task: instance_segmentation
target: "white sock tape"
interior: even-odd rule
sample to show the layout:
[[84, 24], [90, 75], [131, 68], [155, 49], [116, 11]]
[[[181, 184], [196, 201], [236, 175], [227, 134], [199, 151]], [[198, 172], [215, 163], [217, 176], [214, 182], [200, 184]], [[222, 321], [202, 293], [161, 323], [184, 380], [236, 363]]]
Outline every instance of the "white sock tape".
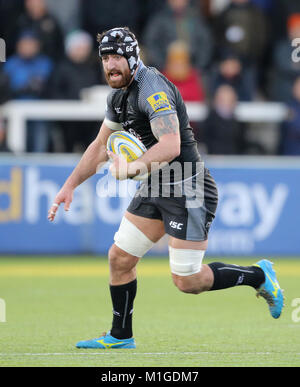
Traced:
[[203, 250], [179, 249], [169, 246], [169, 254], [171, 273], [181, 276], [188, 276], [200, 272], [205, 251]]
[[131, 222], [125, 217], [123, 217], [118, 231], [115, 234], [114, 239], [117, 246], [129, 254], [140, 258], [144, 256], [150, 249], [154, 243], [141, 231]]

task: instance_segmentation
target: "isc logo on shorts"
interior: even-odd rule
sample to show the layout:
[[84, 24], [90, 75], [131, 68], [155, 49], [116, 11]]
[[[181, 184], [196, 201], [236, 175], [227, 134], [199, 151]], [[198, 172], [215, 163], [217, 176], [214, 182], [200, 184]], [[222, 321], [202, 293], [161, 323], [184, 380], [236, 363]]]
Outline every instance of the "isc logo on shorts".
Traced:
[[171, 107], [167, 96], [165, 92], [161, 92], [153, 94], [151, 96], [147, 98], [148, 103], [149, 103], [154, 111], [158, 111], [171, 110]]
[[170, 221], [169, 226], [170, 224], [170, 227], [175, 229], [182, 230], [183, 224], [184, 223], [179, 223], [174, 221]]

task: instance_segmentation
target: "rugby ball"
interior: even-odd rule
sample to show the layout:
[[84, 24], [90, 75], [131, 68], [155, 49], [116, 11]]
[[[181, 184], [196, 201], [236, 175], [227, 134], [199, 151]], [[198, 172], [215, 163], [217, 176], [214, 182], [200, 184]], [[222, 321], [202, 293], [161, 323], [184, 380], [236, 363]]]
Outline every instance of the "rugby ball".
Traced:
[[[117, 155], [122, 156], [126, 159], [127, 162], [131, 162], [136, 160], [144, 154], [147, 150], [143, 143], [135, 136], [128, 132], [124, 131], [116, 131], [109, 136], [107, 143], [107, 150], [108, 150]], [[132, 179], [136, 180], [142, 180], [148, 177], [148, 173], [141, 176], [137, 176]]]

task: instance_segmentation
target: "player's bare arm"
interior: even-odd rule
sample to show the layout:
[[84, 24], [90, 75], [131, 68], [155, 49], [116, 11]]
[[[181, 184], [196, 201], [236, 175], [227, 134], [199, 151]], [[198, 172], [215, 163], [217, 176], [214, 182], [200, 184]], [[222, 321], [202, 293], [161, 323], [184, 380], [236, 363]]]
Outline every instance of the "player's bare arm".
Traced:
[[64, 209], [68, 211], [73, 198], [73, 194], [75, 189], [86, 180], [97, 172], [108, 159], [106, 148], [107, 139], [113, 131], [110, 129], [103, 123], [95, 140], [92, 142], [84, 153], [79, 163], [68, 178], [56, 197], [48, 213], [48, 220], [53, 221], [60, 204], [65, 203]]
[[129, 174], [134, 173], [141, 166], [145, 166], [149, 172], [151, 169], [151, 164], [154, 162], [162, 164], [171, 162], [175, 158], [180, 154], [180, 138], [179, 123], [178, 118], [176, 113], [172, 113], [172, 114], [161, 116], [151, 121], [151, 128], [154, 135], [159, 142], [152, 147], [142, 156], [138, 160], [134, 162], [129, 165]]
[[152, 163], [157, 163], [154, 165], [161, 167], [170, 162], [180, 154], [180, 135], [178, 118], [176, 113], [172, 113], [172, 114], [161, 116], [151, 121], [151, 128], [154, 135], [159, 142], [152, 147], [136, 161], [128, 163], [124, 160], [122, 160], [117, 156], [113, 154], [109, 154], [114, 159], [114, 163], [110, 169], [114, 176], [119, 179], [123, 179], [145, 173], [147, 171], [153, 171], [153, 167]]
[[[160, 141], [163, 135], [171, 135], [173, 134], [178, 135], [179, 133], [179, 124], [177, 114], [173, 113], [174, 114], [165, 115], [157, 118], [152, 121], [151, 122], [151, 128], [154, 135], [158, 141]], [[178, 140], [175, 140], [177, 145]], [[172, 140], [171, 136], [168, 138]], [[178, 145], [180, 146], [180, 140]]]
[[114, 132], [103, 123], [96, 138], [89, 146], [83, 155], [80, 161], [64, 185], [71, 187], [73, 190], [82, 183], [97, 172], [108, 159], [106, 149], [106, 145], [108, 137]]

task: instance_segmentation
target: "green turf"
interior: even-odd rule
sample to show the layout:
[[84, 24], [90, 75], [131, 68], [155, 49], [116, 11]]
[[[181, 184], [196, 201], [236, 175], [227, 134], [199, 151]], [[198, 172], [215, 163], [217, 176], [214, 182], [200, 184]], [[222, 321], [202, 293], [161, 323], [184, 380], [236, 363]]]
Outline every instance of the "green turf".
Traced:
[[[134, 327], [137, 349], [131, 350], [78, 350], [74, 345], [77, 341], [94, 337], [110, 328], [112, 307], [109, 295], [107, 263], [105, 259], [82, 257], [75, 258], [65, 257], [46, 258], [2, 257], [0, 261], [0, 297], [6, 301], [6, 323], [0, 323], [0, 366], [300, 366], [300, 322], [293, 321], [292, 316], [300, 316], [291, 305], [293, 299], [300, 298], [300, 260], [283, 259], [275, 260], [275, 268], [286, 296], [286, 307], [280, 320], [271, 319], [265, 300], [256, 299], [254, 289], [243, 287], [208, 293], [197, 296], [180, 293], [172, 284], [167, 259], [145, 259], [138, 265], [138, 293], [135, 304]], [[234, 263], [248, 264], [252, 261], [225, 259]]]

